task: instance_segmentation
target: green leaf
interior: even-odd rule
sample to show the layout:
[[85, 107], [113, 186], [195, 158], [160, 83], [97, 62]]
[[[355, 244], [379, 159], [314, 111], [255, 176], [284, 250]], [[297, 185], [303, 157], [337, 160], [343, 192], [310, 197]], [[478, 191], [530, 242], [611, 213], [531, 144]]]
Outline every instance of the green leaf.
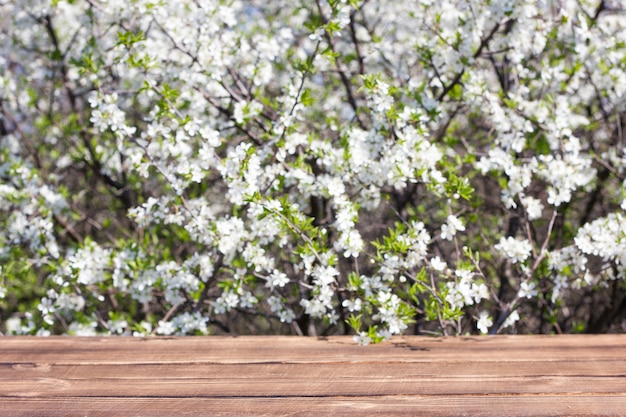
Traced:
[[362, 316], [360, 313], [357, 317], [353, 314], [351, 314], [349, 318], [345, 321], [356, 333], [360, 332], [360, 330], [362, 323]]

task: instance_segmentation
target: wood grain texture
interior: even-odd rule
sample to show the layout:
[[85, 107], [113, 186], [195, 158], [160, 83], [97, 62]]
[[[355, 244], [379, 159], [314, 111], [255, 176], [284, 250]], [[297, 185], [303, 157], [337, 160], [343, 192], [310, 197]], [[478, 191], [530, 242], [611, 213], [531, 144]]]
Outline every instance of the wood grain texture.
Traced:
[[626, 415], [626, 335], [568, 335], [564, 336], [507, 336], [452, 338], [403, 337], [375, 346], [356, 346], [350, 337], [334, 337], [323, 339], [288, 337], [235, 337], [137, 338], [0, 337], [0, 415], [16, 416], [211, 415], [492, 415], [528, 416], [533, 415]]

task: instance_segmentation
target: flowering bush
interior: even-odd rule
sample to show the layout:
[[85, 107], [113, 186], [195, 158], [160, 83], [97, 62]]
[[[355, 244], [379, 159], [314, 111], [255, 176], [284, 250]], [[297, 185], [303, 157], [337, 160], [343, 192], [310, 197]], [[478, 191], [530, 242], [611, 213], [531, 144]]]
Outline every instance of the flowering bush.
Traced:
[[5, 334], [186, 334], [227, 333], [352, 334], [364, 345], [404, 333], [593, 332], [618, 330], [626, 316], [625, 265], [626, 259], [626, 19], [621, 4], [610, 0], [494, 0], [490, 1], [322, 0], [275, 1], [245, 0], [23, 0], [0, 4], [0, 141], [0, 327]]

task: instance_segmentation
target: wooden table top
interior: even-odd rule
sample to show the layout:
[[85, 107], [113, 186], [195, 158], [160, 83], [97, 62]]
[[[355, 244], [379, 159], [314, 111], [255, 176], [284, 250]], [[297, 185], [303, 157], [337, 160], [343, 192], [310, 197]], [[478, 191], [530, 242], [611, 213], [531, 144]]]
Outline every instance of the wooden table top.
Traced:
[[399, 337], [378, 345], [358, 346], [348, 337], [315, 338], [270, 336], [151, 338], [112, 337], [84, 338], [60, 337], [0, 337], [0, 416], [72, 416], [297, 415], [460, 415], [501, 416], [626, 415], [626, 335], [563, 335], [559, 336], [497, 336], [446, 338]]

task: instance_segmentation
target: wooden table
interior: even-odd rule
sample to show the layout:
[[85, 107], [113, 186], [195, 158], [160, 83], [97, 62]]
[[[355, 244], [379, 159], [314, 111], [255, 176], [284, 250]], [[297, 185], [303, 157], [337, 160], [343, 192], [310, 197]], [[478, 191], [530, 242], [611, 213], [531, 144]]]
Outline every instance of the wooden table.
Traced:
[[47, 338], [0, 337], [0, 416], [25, 416], [224, 415], [388, 415], [395, 414], [432, 416], [449, 415], [513, 416], [532, 415], [626, 415], [626, 335], [567, 335], [563, 336], [509, 336], [448, 338], [402, 337], [374, 346], [358, 346], [348, 337], [331, 337], [326, 339], [286, 337], [86, 338], [54, 337]]

